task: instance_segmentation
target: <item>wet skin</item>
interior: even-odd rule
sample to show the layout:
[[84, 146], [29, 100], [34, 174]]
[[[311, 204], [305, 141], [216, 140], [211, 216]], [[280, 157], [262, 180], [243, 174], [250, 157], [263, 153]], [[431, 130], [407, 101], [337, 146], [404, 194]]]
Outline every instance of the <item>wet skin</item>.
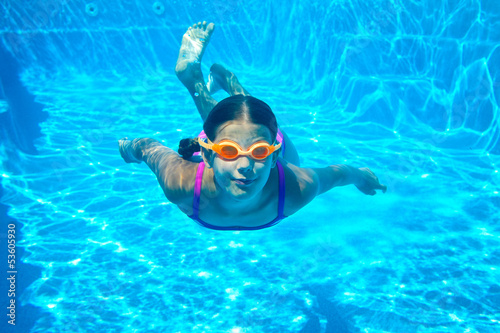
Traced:
[[[227, 208], [242, 206], [246, 206], [253, 201], [258, 201], [258, 196], [262, 191], [268, 181], [271, 170], [275, 167], [279, 151], [275, 152], [263, 160], [256, 160], [248, 156], [240, 156], [233, 160], [228, 160], [223, 158], [211, 150], [203, 149], [203, 156], [207, 167], [213, 168], [214, 180], [215, 184], [220, 196], [221, 202]], [[223, 140], [230, 140], [240, 145], [243, 150], [247, 150], [253, 144], [258, 142], [275, 143], [271, 138], [270, 130], [266, 126], [236, 120], [225, 123], [219, 128], [214, 142], [218, 143]]]

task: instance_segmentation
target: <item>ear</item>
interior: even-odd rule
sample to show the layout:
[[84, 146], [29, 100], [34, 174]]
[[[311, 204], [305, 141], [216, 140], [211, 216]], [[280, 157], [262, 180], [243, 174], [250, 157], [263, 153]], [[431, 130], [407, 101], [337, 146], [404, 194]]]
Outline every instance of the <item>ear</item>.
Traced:
[[214, 157], [215, 152], [214, 152], [203, 147], [201, 147], [201, 155], [205, 164], [205, 167], [209, 168], [209, 169], [213, 167], [213, 164], [212, 164]]
[[277, 162], [280, 154], [281, 152], [281, 146], [279, 149], [274, 152], [273, 151], [272, 158], [272, 166], [271, 166], [272, 168], [276, 167]]

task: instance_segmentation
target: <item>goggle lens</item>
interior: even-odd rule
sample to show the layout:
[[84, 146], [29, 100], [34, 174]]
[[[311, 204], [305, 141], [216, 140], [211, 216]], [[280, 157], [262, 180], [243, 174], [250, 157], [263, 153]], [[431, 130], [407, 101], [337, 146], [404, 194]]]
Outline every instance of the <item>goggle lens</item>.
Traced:
[[238, 144], [228, 139], [229, 143], [222, 142], [218, 144], [214, 144], [206, 137], [206, 142], [202, 138], [199, 142], [201, 146], [207, 149], [211, 149], [216, 152], [221, 156], [226, 159], [234, 159], [240, 156], [251, 155], [254, 159], [258, 160], [262, 160], [266, 158], [273, 152], [277, 149], [281, 147], [281, 143], [276, 145], [272, 145], [260, 143], [255, 144], [250, 147], [249, 151], [242, 151]]
[[[231, 145], [222, 145], [224, 144], [220, 145], [220, 153], [224, 158], [229, 159], [233, 159], [238, 157], [239, 156], [239, 152], [237, 148]], [[269, 155], [269, 151], [268, 147], [255, 147], [251, 152], [252, 157], [253, 157], [260, 160], [265, 158]]]
[[232, 159], [238, 156], [238, 150], [235, 148], [237, 147], [229, 146], [222, 146], [220, 152], [221, 150], [221, 155], [225, 158]]
[[268, 156], [269, 152], [269, 149], [266, 147], [258, 147], [252, 150], [252, 156], [257, 159], [262, 159]]

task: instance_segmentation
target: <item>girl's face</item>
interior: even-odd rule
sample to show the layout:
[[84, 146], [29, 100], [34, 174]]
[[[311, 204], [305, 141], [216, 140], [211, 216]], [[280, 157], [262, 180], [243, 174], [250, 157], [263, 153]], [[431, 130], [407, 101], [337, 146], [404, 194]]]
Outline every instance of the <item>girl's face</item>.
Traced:
[[[220, 188], [225, 191], [237, 200], [248, 200], [260, 193], [267, 182], [272, 168], [276, 165], [279, 150], [262, 160], [256, 160], [248, 156], [239, 156], [235, 159], [231, 160], [226, 160], [210, 149], [206, 155], [207, 150], [203, 149], [204, 153], [205, 162], [208, 166], [213, 168], [216, 185]], [[271, 138], [271, 132], [266, 126], [247, 122], [242, 120], [237, 120], [224, 123], [218, 129], [214, 143], [218, 143], [223, 140], [231, 140], [238, 144], [243, 150], [247, 150], [252, 144], [259, 142], [274, 143], [275, 138]]]

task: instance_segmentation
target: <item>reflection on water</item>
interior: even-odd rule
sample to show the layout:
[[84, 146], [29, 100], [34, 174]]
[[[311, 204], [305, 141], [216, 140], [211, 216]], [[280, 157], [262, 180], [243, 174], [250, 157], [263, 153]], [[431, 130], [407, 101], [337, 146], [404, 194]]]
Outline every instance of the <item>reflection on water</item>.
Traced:
[[[304, 327], [335, 327], [346, 331], [395, 332], [491, 331], [499, 326], [494, 314], [499, 305], [499, 239], [498, 106], [499, 90], [497, 9], [476, 1], [434, 3], [386, 1], [289, 4], [285, 7], [276, 4], [251, 2], [233, 11], [217, 3], [199, 8], [194, 1], [180, 4], [163, 3], [166, 12], [159, 14], [144, 4], [129, 2], [100, 4], [96, 16], [87, 15], [83, 4], [54, 5], [44, 26], [23, 26], [20, 20], [30, 9], [12, 7], [1, 38], [24, 66], [22, 80], [51, 116], [41, 125], [44, 136], [34, 142], [40, 154], [34, 157], [2, 146], [4, 203], [10, 206], [9, 215], [23, 224], [25, 262], [44, 268], [41, 276], [22, 295], [22, 302], [40, 307], [44, 312], [33, 331], [104, 331], [297, 332]], [[126, 165], [118, 155], [117, 140], [122, 137], [155, 137], [174, 149], [181, 138], [198, 134], [202, 124], [189, 97], [172, 72], [183, 29], [216, 8], [226, 13], [207, 51], [204, 66], [216, 61], [231, 67], [251, 93], [269, 103], [300, 152], [302, 165], [314, 167], [340, 163], [371, 167], [389, 188], [385, 195], [363, 196], [353, 187], [334, 189], [276, 227], [256, 232], [218, 232], [200, 228], [167, 201], [146, 165]]]

